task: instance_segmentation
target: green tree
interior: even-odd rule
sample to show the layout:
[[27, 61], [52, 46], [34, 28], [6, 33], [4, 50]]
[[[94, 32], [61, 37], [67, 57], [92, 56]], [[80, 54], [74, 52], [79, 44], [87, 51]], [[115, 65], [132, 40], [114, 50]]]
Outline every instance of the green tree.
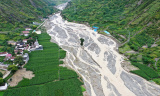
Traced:
[[34, 42], [34, 40], [33, 39], [29, 39], [28, 41], [27, 39], [27, 44], [29, 44], [31, 46]]
[[16, 72], [18, 69], [19, 68], [15, 65], [9, 65], [7, 69], [7, 70], [11, 70], [12, 73]]
[[80, 40], [81, 41], [80, 45], [83, 46], [84, 40], [82, 37]]
[[0, 85], [1, 87], [4, 83], [4, 82], [3, 78], [0, 78]]
[[3, 75], [0, 71], [0, 77], [3, 77]]
[[21, 56], [17, 56], [14, 61], [15, 64], [19, 64], [19, 66], [22, 66], [24, 64], [23, 57]]

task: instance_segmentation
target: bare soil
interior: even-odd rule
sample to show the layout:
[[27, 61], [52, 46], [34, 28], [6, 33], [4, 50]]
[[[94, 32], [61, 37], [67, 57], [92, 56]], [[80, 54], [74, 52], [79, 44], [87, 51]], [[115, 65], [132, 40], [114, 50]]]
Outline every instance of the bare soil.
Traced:
[[129, 72], [134, 70], [138, 70], [138, 68], [132, 65], [131, 64], [129, 61], [123, 61], [121, 64], [122, 68], [127, 71]]
[[[31, 79], [35, 76], [32, 71], [26, 71], [26, 68], [24, 68], [19, 70], [11, 77], [12, 81], [9, 81], [9, 85], [12, 87], [16, 86], [16, 84], [17, 86], [19, 82], [23, 80], [23, 78], [30, 79]], [[9, 80], [10, 80], [10, 79], [9, 78]]]

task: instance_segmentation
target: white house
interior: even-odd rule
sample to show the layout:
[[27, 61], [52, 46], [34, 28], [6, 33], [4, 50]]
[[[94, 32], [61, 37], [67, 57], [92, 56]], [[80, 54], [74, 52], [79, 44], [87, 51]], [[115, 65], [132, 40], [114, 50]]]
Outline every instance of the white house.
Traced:
[[0, 56], [7, 56], [8, 52], [0, 52]]
[[24, 36], [28, 36], [29, 35], [29, 31], [22, 31], [22, 32]]
[[26, 31], [31, 31], [33, 29], [29, 28], [25, 28]]

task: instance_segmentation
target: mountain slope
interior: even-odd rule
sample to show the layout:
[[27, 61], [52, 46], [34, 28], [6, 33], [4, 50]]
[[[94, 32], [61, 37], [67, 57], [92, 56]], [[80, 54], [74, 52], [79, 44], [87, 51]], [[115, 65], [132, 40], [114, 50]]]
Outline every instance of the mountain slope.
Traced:
[[10, 30], [15, 28], [20, 27], [26, 23], [32, 23], [32, 22], [37, 20], [38, 18], [42, 18], [47, 16], [48, 15], [53, 13], [54, 11], [55, 13], [55, 9], [53, 9], [53, 7], [55, 4], [53, 1], [49, 0], [37, 0], [39, 1], [35, 0], [11, 0], [13, 1], [7, 0], [1, 0], [0, 3], [0, 31], [6, 30]]
[[[88, 22], [89, 24], [93, 26], [93, 25], [97, 26], [101, 28], [99, 31], [105, 30], [106, 29], [111, 32], [113, 36], [120, 40], [122, 42], [126, 41], [128, 37], [129, 32], [127, 31], [130, 31], [131, 36], [134, 36], [136, 33], [144, 28], [145, 29], [146, 27], [150, 27], [150, 29], [147, 33], [155, 36], [160, 35], [159, 33], [160, 31], [156, 28], [159, 28], [160, 22], [159, 24], [160, 14], [160, 4], [159, 0], [134, 0], [88, 0], [72, 0], [72, 1], [70, 4], [72, 5], [67, 8], [69, 9], [64, 10], [63, 13], [64, 18], [66, 18], [70, 21], [84, 22]], [[153, 31], [155, 32], [150, 32]], [[154, 31], [153, 29], [154, 27]]]

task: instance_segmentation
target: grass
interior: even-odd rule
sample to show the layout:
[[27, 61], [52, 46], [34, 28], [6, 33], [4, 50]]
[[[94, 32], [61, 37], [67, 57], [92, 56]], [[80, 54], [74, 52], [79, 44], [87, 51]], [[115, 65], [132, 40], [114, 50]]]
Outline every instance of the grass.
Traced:
[[4, 92], [0, 92], [0, 96], [3, 96]]
[[85, 92], [87, 90], [82, 86], [81, 85], [82, 92]]
[[131, 72], [136, 74], [146, 79], [147, 80], [151, 80], [155, 78], [159, 78], [159, 75], [156, 71], [149, 67], [143, 64], [132, 62], [132, 66], [133, 65], [139, 68], [139, 70], [131, 71]]
[[131, 51], [131, 49], [129, 45], [127, 44], [125, 44], [125, 45], [119, 48], [119, 52], [124, 54], [126, 51]]
[[160, 85], [160, 78], [156, 78], [158, 79], [153, 79], [153, 80], [156, 84]]

